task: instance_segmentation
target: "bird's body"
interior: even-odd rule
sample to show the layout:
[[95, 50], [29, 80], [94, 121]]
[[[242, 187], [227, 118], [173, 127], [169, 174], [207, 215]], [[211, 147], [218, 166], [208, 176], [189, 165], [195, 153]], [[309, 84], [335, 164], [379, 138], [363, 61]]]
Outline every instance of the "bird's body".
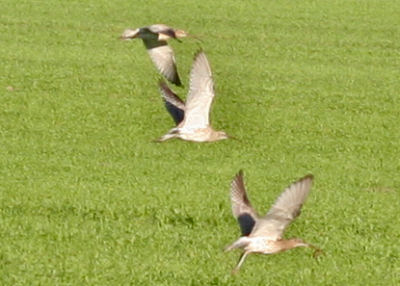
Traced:
[[301, 244], [300, 240], [296, 239], [290, 239], [286, 240], [282, 239], [276, 240], [269, 237], [257, 236], [242, 236], [225, 250], [228, 251], [235, 248], [242, 248], [245, 252], [249, 252], [263, 254], [274, 254], [288, 250], [292, 248], [302, 246], [307, 246]]
[[[243, 236], [238, 239], [231, 247], [232, 249], [235, 248], [243, 248], [245, 252], [246, 251], [250, 251], [254, 253], [269, 254], [275, 253], [277, 249], [275, 245], [276, 241], [272, 240], [268, 237], [255, 237]], [[231, 249], [226, 249], [229, 250]]]
[[161, 137], [158, 141], [164, 141], [173, 138], [177, 138], [188, 141], [201, 142], [210, 142], [229, 138], [224, 131], [216, 131], [210, 126], [209, 113], [212, 102], [215, 95], [213, 85], [212, 75], [210, 66], [204, 52], [199, 52], [195, 57], [190, 76], [190, 84], [189, 93], [185, 104], [176, 94], [174, 94], [164, 82], [160, 82], [160, 90], [167, 109], [173, 118], [177, 126], [173, 128], [165, 135]]
[[241, 247], [244, 251], [240, 258], [238, 263], [233, 272], [238, 271], [247, 255], [251, 253], [273, 254], [288, 250], [297, 247], [311, 247], [319, 251], [316, 247], [297, 238], [287, 239], [283, 239], [283, 234], [286, 228], [300, 213], [301, 208], [306, 199], [311, 188], [313, 177], [312, 175], [308, 175], [294, 183], [285, 189], [265, 216], [261, 218], [254, 210], [248, 198], [244, 184], [242, 170], [236, 176], [232, 182], [231, 189], [232, 212], [237, 219], [241, 228], [242, 236], [237, 240], [226, 248], [226, 252]]
[[153, 62], [161, 74], [167, 78], [171, 82], [179, 86], [181, 82], [177, 71], [174, 53], [171, 47], [168, 45], [167, 40], [172, 38], [177, 39], [188, 36], [184, 30], [175, 29], [163, 24], [154, 24], [154, 25], [133, 29], [126, 29], [120, 38], [127, 40], [137, 38], [141, 38]]
[[220, 140], [228, 138], [228, 137], [225, 138], [226, 134], [221, 131], [215, 131], [209, 126], [208, 128], [186, 129], [177, 127], [171, 130], [165, 135], [160, 138], [159, 141], [165, 141], [174, 138], [178, 138], [186, 141], [201, 142], [211, 142]]
[[126, 29], [121, 37], [126, 38], [140, 38], [144, 40], [153, 41], [153, 40], [162, 41], [166, 41], [172, 38], [177, 39], [177, 38], [186, 37], [187, 35], [185, 31], [173, 28], [163, 24], [156, 24], [148, 26], [133, 29]]

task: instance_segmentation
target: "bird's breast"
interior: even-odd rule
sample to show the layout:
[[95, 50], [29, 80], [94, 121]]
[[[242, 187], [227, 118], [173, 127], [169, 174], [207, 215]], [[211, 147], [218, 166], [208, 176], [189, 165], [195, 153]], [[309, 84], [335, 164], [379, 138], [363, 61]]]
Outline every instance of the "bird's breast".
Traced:
[[197, 142], [201, 142], [208, 141], [210, 136], [210, 131], [206, 128], [200, 128], [196, 129], [180, 129], [180, 137], [184, 139], [184, 140], [188, 140]]
[[267, 254], [271, 254], [277, 252], [276, 246], [275, 245], [275, 241], [268, 239], [270, 238], [264, 237], [252, 237], [254, 238], [250, 238], [250, 242], [246, 248], [246, 250], [253, 252]]

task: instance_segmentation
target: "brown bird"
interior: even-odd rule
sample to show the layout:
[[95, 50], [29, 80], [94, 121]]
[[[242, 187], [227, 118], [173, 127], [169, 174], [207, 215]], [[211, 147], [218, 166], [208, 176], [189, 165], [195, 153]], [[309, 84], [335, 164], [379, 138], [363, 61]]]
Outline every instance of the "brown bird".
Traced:
[[210, 142], [230, 138], [224, 131], [216, 131], [211, 127], [209, 117], [210, 108], [215, 95], [214, 91], [212, 75], [210, 65], [204, 52], [200, 51], [195, 56], [190, 76], [190, 85], [186, 103], [183, 102], [176, 94], [172, 92], [164, 82], [160, 82], [160, 90], [166, 107], [177, 125], [176, 127], [171, 129], [167, 134], [158, 139], [159, 142], [174, 138], [179, 138], [183, 140], [198, 142]]
[[163, 24], [156, 24], [135, 29], [126, 29], [121, 36], [121, 39], [128, 40], [136, 38], [141, 38], [153, 62], [161, 74], [171, 82], [181, 87], [181, 82], [177, 71], [174, 53], [171, 47], [168, 45], [167, 40], [172, 38], [177, 39], [188, 36], [188, 34], [184, 31], [179, 29], [175, 29]]
[[299, 247], [310, 247], [315, 249], [314, 256], [322, 251], [318, 248], [297, 238], [287, 239], [282, 238], [284, 232], [287, 227], [300, 213], [301, 208], [307, 197], [312, 185], [313, 175], [308, 175], [295, 182], [285, 189], [277, 199], [268, 212], [264, 217], [260, 217], [252, 207], [247, 195], [243, 179], [243, 173], [241, 170], [235, 177], [231, 184], [231, 202], [233, 215], [237, 219], [241, 229], [242, 236], [232, 244], [225, 248], [225, 252], [237, 248], [245, 249], [232, 273], [235, 273], [239, 270], [247, 255], [251, 253], [274, 254], [294, 248]]

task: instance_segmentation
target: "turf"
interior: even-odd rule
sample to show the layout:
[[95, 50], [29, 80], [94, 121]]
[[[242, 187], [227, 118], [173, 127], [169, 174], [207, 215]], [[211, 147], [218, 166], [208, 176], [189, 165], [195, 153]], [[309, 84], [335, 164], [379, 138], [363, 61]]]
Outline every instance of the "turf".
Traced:
[[[358, 1], [161, 1], [23, 1], [2, 1], [0, 22], [0, 285], [400, 285], [399, 209], [400, 189], [400, 129], [399, 125], [400, 55], [399, 1]], [[163, 107], [157, 86], [158, 75], [140, 41], [122, 42], [117, 39], [125, 28], [152, 24], [163, 23], [187, 30], [202, 40], [184, 39], [182, 43], [172, 42], [185, 88], [172, 88], [184, 98], [193, 55], [201, 47], [206, 52], [214, 73], [216, 96], [212, 111], [213, 126], [239, 138], [210, 144], [197, 144], [174, 140], [161, 145], [151, 142], [172, 128], [173, 122]], [[283, 188], [296, 179], [308, 173], [315, 174], [315, 183], [301, 216], [287, 231], [286, 237], [296, 236], [323, 248], [324, 254], [315, 260], [308, 249], [297, 249], [273, 256], [250, 255], [238, 276], [229, 275], [240, 253], [224, 253], [221, 249], [239, 236], [239, 229], [230, 211], [229, 190], [231, 178], [243, 168], [251, 200], [260, 213], [265, 212]]]

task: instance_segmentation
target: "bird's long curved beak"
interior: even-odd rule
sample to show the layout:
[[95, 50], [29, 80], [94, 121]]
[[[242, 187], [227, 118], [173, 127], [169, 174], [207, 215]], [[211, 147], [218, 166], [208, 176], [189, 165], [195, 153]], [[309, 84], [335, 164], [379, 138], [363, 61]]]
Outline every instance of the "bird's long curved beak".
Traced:
[[202, 41], [201, 37], [191, 34], [186, 33], [186, 37], [192, 38], [201, 42], [202, 42]]
[[312, 248], [313, 249], [314, 249], [313, 257], [316, 258], [322, 254], [323, 254], [323, 250], [320, 248], [314, 245], [310, 244], [308, 244], [308, 247]]

